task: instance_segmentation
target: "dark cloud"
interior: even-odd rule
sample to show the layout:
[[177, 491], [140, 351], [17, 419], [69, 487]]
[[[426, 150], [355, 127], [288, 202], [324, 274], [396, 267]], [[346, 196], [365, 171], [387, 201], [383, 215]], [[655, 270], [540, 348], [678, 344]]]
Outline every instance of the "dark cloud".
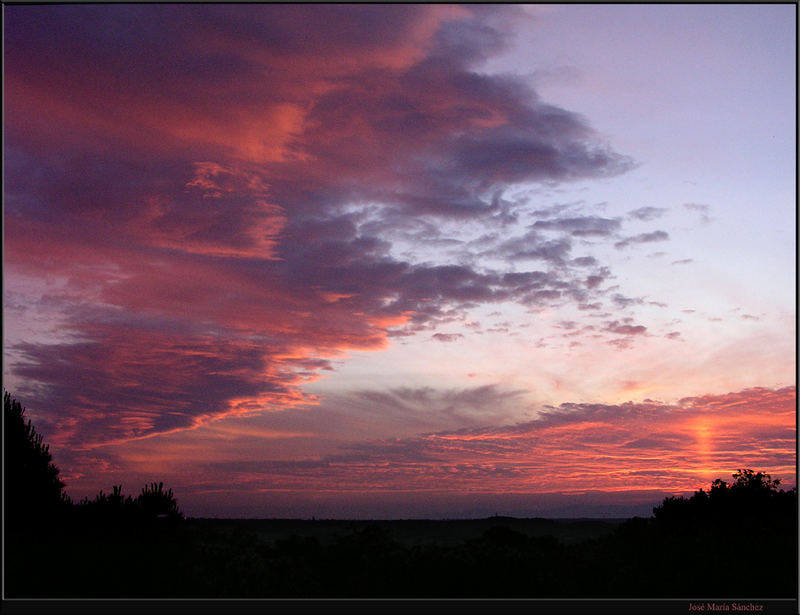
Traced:
[[670, 235], [664, 231], [658, 230], [648, 233], [644, 233], [629, 237], [615, 243], [614, 246], [618, 249], [622, 249], [634, 244], [648, 243], [652, 242], [668, 240]]
[[593, 257], [589, 256], [587, 257], [580, 257], [572, 259], [572, 264], [583, 267], [594, 266], [599, 264], [597, 260]]
[[562, 265], [566, 263], [572, 249], [572, 241], [567, 237], [562, 237], [555, 240], [545, 239], [538, 233], [534, 231], [529, 231], [525, 235], [505, 241], [494, 251], [500, 253], [512, 260], [540, 260], [557, 265]]
[[585, 280], [586, 287], [592, 289], [596, 288], [610, 277], [612, 276], [610, 272], [607, 268], [603, 267], [594, 272], [591, 276], [590, 274]]
[[[20, 398], [36, 398], [36, 410], [44, 414], [63, 445], [82, 449], [103, 442], [135, 438], [192, 427], [220, 411], [236, 414], [254, 410], [235, 400], [258, 399], [263, 404], [290, 405], [304, 401], [294, 386], [302, 379], [292, 367], [277, 360], [278, 349], [265, 348], [263, 343], [216, 339], [212, 337], [162, 333], [130, 327], [88, 325], [81, 331], [88, 338], [85, 342], [48, 345], [23, 343], [19, 348], [25, 359], [14, 371], [32, 384], [18, 392]], [[326, 366], [318, 364], [313, 369]]]
[[633, 325], [626, 323], [621, 323], [618, 321], [612, 321], [606, 323], [603, 330], [611, 333], [628, 336], [637, 335], [642, 335], [646, 332], [647, 328], [641, 325]]
[[694, 262], [694, 260], [690, 258], [686, 258], [688, 259], [682, 259], [674, 261], [670, 264], [673, 265], [690, 264], [690, 263]]
[[611, 235], [620, 229], [621, 223], [619, 218], [610, 219], [591, 216], [584, 217], [564, 218], [560, 218], [548, 220], [540, 220], [531, 225], [534, 230], [558, 230], [567, 232], [574, 236], [589, 236], [606, 237]]
[[431, 338], [441, 342], [453, 342], [458, 340], [464, 338], [463, 334], [459, 334], [436, 333]]
[[624, 309], [634, 305], [642, 305], [645, 301], [641, 298], [635, 298], [627, 297], [619, 293], [615, 293], [611, 298], [613, 303], [619, 308]]

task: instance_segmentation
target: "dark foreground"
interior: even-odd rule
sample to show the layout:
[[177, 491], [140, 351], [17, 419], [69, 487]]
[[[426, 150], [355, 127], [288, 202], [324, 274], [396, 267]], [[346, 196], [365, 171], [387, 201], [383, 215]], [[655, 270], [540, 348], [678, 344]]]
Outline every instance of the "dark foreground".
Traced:
[[626, 521], [518, 519], [498, 517], [480, 520], [428, 521], [334, 521], [159, 519], [122, 524], [100, 519], [67, 519], [37, 531], [6, 534], [6, 597], [71, 598], [678, 598], [704, 597], [793, 598], [797, 594], [796, 519], [779, 513], [769, 518], [704, 522], [690, 516], [671, 523], [662, 513], [661, 519], [634, 518]]
[[[109, 613], [105, 602], [72, 602], [70, 609], [41, 599], [286, 599], [305, 599], [304, 606], [325, 604], [307, 599], [352, 599], [343, 613], [376, 613], [369, 599], [429, 599], [438, 613], [470, 614], [476, 611], [455, 599], [493, 598], [509, 614], [513, 599], [571, 599], [570, 609], [581, 599], [684, 599], [664, 612], [727, 611], [776, 612], [767, 603], [754, 603], [751, 610], [745, 600], [787, 599], [788, 608], [796, 612], [797, 580], [797, 489], [784, 490], [768, 474], [745, 468], [733, 474], [734, 483], [716, 479], [708, 491], [700, 489], [690, 498], [666, 498], [651, 518], [622, 521], [493, 518], [467, 521], [251, 521], [184, 519], [173, 493], [159, 482], [144, 486], [138, 496], [124, 496], [120, 485], [74, 504], [67, 496], [47, 446], [26, 417], [22, 405], [4, 392], [3, 439], [3, 588], [4, 607], [20, 613], [56, 612]], [[164, 601], [164, 609], [149, 601], [147, 613], [177, 612], [178, 603]], [[619, 601], [611, 612], [642, 613], [637, 604]], [[201, 603], [191, 603], [192, 614], [207, 612]], [[277, 612], [273, 601], [270, 607], [246, 612]], [[558, 613], [574, 612], [552, 603]], [[122, 613], [123, 602], [116, 602], [113, 611]], [[533, 613], [525, 603], [518, 613]]]

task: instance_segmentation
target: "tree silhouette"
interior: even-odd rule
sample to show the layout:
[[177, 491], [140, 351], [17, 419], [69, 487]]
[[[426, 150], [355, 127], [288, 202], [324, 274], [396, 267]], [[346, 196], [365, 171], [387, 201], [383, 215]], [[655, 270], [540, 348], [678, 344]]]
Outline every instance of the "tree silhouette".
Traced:
[[780, 479], [772, 480], [769, 474], [748, 469], [739, 469], [733, 476], [735, 482], [729, 483], [721, 479], [714, 480], [708, 491], [700, 488], [691, 498], [675, 497], [668, 497], [654, 511], [655, 521], [664, 527], [699, 527], [711, 525], [719, 527], [732, 525], [762, 525], [767, 521], [793, 514], [796, 503], [796, 488], [789, 491], [779, 490]]
[[7, 392], [4, 392], [4, 469], [6, 517], [11, 524], [29, 524], [53, 518], [68, 509], [70, 502], [63, 489], [65, 485], [59, 478], [59, 469], [53, 464], [48, 445], [44, 443], [42, 435], [37, 433], [30, 420], [25, 420], [25, 408]]

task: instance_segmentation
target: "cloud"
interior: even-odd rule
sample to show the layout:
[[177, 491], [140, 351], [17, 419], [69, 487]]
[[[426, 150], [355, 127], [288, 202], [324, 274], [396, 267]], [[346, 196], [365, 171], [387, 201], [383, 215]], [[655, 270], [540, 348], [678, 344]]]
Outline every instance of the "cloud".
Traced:
[[671, 265], [674, 265], [689, 264], [694, 262], [694, 260], [690, 258], [686, 258], [688, 259], [683, 259], [677, 260], [672, 262]]
[[623, 309], [627, 308], [634, 305], [640, 305], [644, 304], [644, 300], [638, 297], [634, 298], [625, 296], [619, 293], [615, 293], [612, 297], [612, 301], [618, 308]]
[[510, 401], [519, 399], [525, 391], [517, 389], [503, 389], [497, 385], [483, 385], [475, 387], [444, 389], [438, 389], [430, 387], [403, 387], [391, 389], [388, 393], [371, 390], [358, 391], [358, 395], [385, 405], [392, 405], [400, 402], [404, 404], [428, 409], [432, 406], [444, 404], [456, 408], [469, 408], [488, 411], [492, 408]]
[[664, 231], [659, 230], [647, 233], [644, 233], [629, 237], [615, 243], [614, 246], [618, 249], [626, 248], [633, 244], [637, 244], [668, 240], [670, 235]]
[[540, 234], [534, 231], [529, 231], [523, 236], [510, 239], [504, 242], [491, 252], [501, 253], [511, 260], [539, 260], [558, 265], [564, 265], [569, 258], [572, 248], [572, 243], [569, 238], [563, 237], [553, 240], [544, 239]]
[[705, 204], [689, 203], [684, 203], [683, 207], [689, 211], [696, 212], [700, 217], [701, 222], [704, 224], [710, 223], [713, 219], [708, 215], [711, 209], [710, 205]]
[[[430, 330], [481, 304], [513, 301], [532, 308], [564, 302], [589, 305], [607, 272], [587, 256], [570, 263], [571, 237], [608, 237], [619, 229], [619, 220], [580, 216], [550, 220], [497, 249], [512, 260], [539, 259], [549, 270], [512, 271], [510, 267], [440, 259], [423, 262], [397, 254], [403, 240], [458, 247], [460, 239], [440, 232], [443, 222], [503, 225], [521, 205], [501, 197], [507, 189], [523, 182], [561, 182], [611, 176], [630, 170], [633, 162], [600, 142], [581, 115], [544, 103], [520, 77], [481, 73], [479, 63], [503, 50], [510, 40], [507, 22], [520, 16], [517, 6], [404, 5], [370, 6], [207, 5], [19, 6], [6, 11], [5, 102], [6, 106], [5, 253], [9, 287], [22, 277], [39, 281], [29, 300], [47, 293], [63, 324], [63, 338], [47, 343], [29, 341], [10, 351], [25, 358], [9, 368], [24, 384], [25, 402], [59, 429], [58, 439], [80, 448], [191, 428], [231, 415], [289, 408], [316, 401], [299, 388], [349, 351], [385, 349], [391, 337]], [[539, 230], [563, 234], [542, 240]]]
[[560, 218], [549, 220], [539, 220], [532, 225], [532, 229], [551, 230], [559, 230], [568, 232], [572, 235], [577, 237], [588, 236], [607, 237], [619, 229], [621, 224], [619, 219], [610, 219], [591, 216], [586, 217], [564, 218]]
[[618, 337], [606, 341], [607, 344], [613, 346], [619, 350], [626, 350], [632, 348], [635, 336], [642, 336], [647, 335], [647, 327], [640, 325], [635, 325], [632, 318], [625, 318], [621, 321], [617, 320], [605, 322], [601, 331], [623, 337]]
[[669, 210], [666, 208], [649, 207], [642, 207], [628, 212], [628, 217], [643, 221], [651, 221], [661, 217]]
[[604, 331], [626, 336], [635, 335], [643, 335], [647, 329], [645, 326], [639, 325], [623, 324], [618, 321], [613, 321], [605, 324]]
[[585, 204], [582, 200], [570, 203], [563, 203], [544, 208], [537, 209], [531, 212], [533, 216], [544, 218], [551, 218], [572, 210], [580, 210]]
[[[263, 460], [246, 464], [206, 464], [210, 474], [225, 473], [234, 485], [244, 480], [249, 488], [288, 489], [300, 494], [335, 488], [344, 491], [419, 492], [522, 493], [618, 492], [653, 491], [679, 493], [707, 486], [713, 478], [728, 477], [739, 468], [751, 467], [766, 471], [789, 487], [795, 482], [795, 387], [779, 389], [756, 388], [724, 394], [690, 397], [671, 404], [651, 400], [613, 404], [567, 403], [541, 410], [536, 419], [514, 424], [472, 426], [454, 430], [443, 430], [406, 438], [374, 440], [347, 445], [342, 452], [300, 462]], [[423, 407], [438, 394], [431, 390], [411, 390], [402, 398], [405, 405]]]
[[683, 203], [683, 207], [691, 211], [697, 211], [703, 213], [708, 213], [710, 210], [710, 206], [706, 204], [688, 203]]
[[459, 333], [454, 334], [436, 333], [431, 338], [441, 342], [453, 342], [464, 338], [463, 334], [457, 334]]

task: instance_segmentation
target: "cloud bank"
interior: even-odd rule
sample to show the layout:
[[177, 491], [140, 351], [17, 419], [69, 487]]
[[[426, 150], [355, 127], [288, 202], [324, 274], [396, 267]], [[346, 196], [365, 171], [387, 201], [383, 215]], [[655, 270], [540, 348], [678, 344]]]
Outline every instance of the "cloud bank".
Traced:
[[[225, 475], [234, 489], [289, 490], [299, 494], [334, 490], [359, 493], [403, 491], [486, 494], [641, 492], [681, 493], [707, 486], [712, 479], [729, 476], [741, 467], [765, 469], [789, 487], [795, 484], [795, 386], [778, 389], [753, 388], [726, 394], [689, 397], [671, 405], [653, 400], [615, 404], [569, 403], [542, 409], [536, 419], [520, 423], [437, 431], [418, 436], [356, 442], [345, 446], [342, 453], [296, 460], [253, 459], [246, 463], [223, 462], [204, 465], [209, 475]], [[398, 391], [390, 394], [361, 392], [374, 405], [413, 407], [421, 413], [432, 404], [458, 401], [458, 391], [439, 392], [427, 389]], [[466, 389], [461, 393], [468, 402], [491, 403], [504, 391], [488, 389]], [[505, 392], [505, 397], [513, 399], [515, 392]], [[208, 488], [222, 488], [209, 482]]]
[[[508, 240], [495, 251], [532, 267], [516, 271], [474, 262], [423, 261], [398, 257], [394, 228], [421, 243], [459, 244], [438, 230], [449, 221], [497, 226], [514, 217], [518, 205], [502, 196], [509, 187], [526, 182], [563, 182], [625, 173], [633, 163], [600, 142], [581, 116], [544, 102], [519, 77], [480, 73], [480, 63], [509, 45], [508, 24], [522, 14], [511, 6], [347, 5], [125, 5], [39, 6], [7, 6], [5, 76], [6, 132], [6, 271], [9, 287], [24, 287], [28, 309], [59, 317], [62, 335], [17, 343], [12, 373], [24, 383], [17, 392], [64, 445], [84, 448], [191, 428], [224, 416], [281, 409], [315, 401], [300, 389], [348, 351], [385, 349], [391, 337], [430, 329], [475, 305], [512, 301], [531, 308], [562, 302], [593, 306], [610, 272], [592, 257], [571, 254], [576, 238], [614, 239], [622, 224], [616, 219], [574, 216], [536, 221], [525, 236]], [[623, 239], [628, 243], [666, 239], [657, 232]], [[452, 334], [435, 333], [434, 340], [453, 341]]]

